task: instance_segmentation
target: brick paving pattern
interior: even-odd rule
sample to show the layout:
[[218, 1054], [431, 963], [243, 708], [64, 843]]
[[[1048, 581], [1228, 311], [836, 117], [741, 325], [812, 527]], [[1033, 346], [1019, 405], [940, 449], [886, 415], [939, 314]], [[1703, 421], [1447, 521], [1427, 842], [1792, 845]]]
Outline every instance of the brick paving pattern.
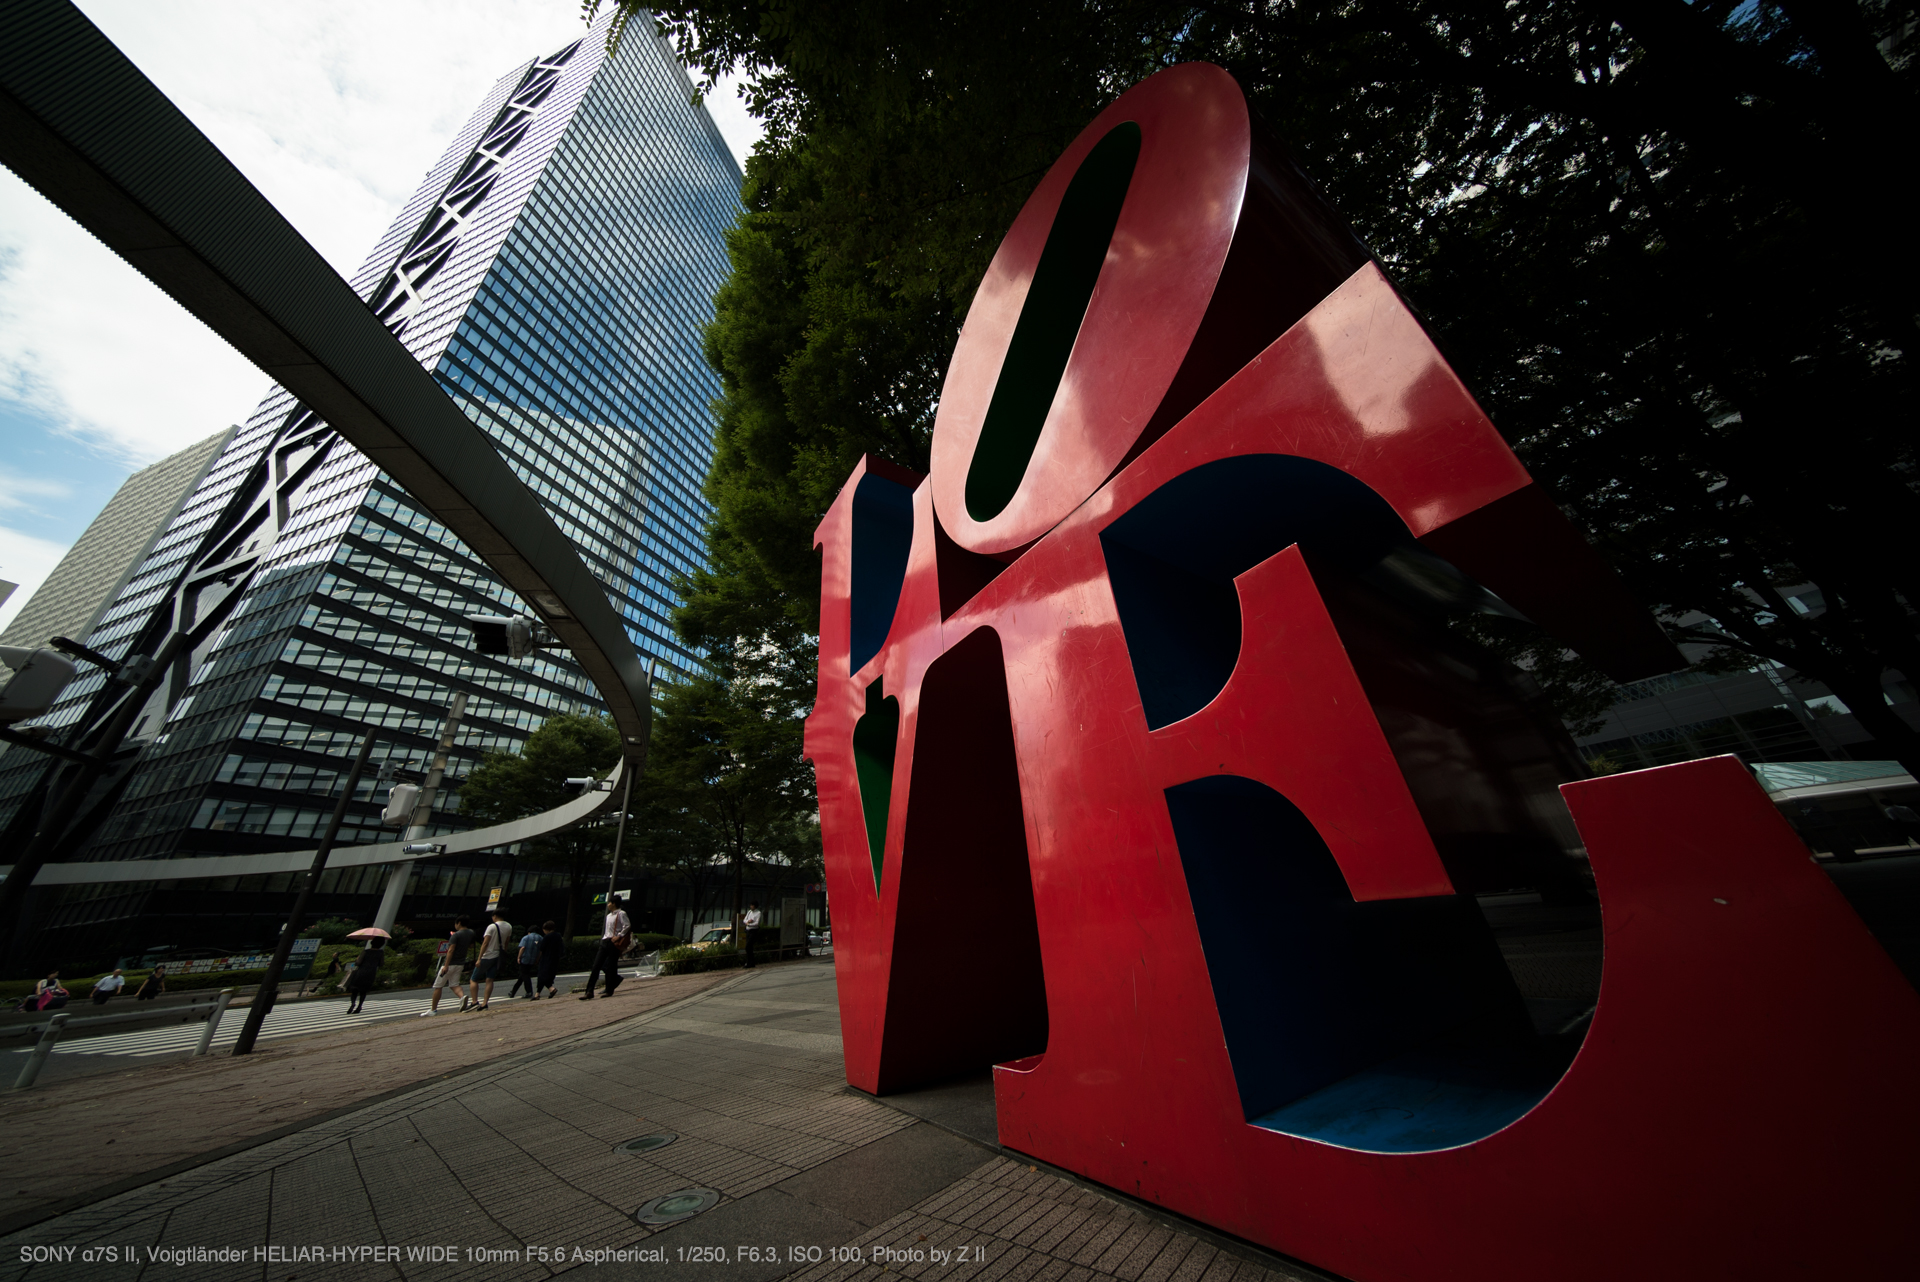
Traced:
[[[897, 1278], [964, 1278], [971, 1282], [1086, 1282], [1105, 1277], [1135, 1282], [1292, 1282], [1322, 1276], [1267, 1266], [1224, 1251], [1187, 1232], [1157, 1223], [1131, 1206], [1014, 1159], [993, 1158], [967, 1177], [850, 1244], [859, 1248], [860, 1262], [824, 1262], [794, 1275], [789, 1282], [891, 1282]], [[935, 1252], [945, 1252], [947, 1259], [983, 1257], [976, 1263], [941, 1263]]]
[[[816, 960], [728, 976], [691, 999], [501, 1055], [463, 1075], [435, 1080], [0, 1238], [0, 1281], [172, 1277], [201, 1282], [538, 1279], [594, 1266], [590, 1252], [660, 1249], [663, 1263], [611, 1262], [612, 1275], [721, 1282], [834, 1282], [899, 1274], [987, 1282], [1069, 1282], [1108, 1277], [1134, 1282], [1262, 1282], [1299, 1276], [1220, 1249], [1123, 1202], [976, 1145], [845, 1087], [831, 964]], [[721, 1201], [702, 1215], [665, 1227], [641, 1226], [632, 1216], [648, 1200], [691, 1187], [716, 1191]], [[147, 1252], [237, 1247], [241, 1259], [169, 1263]], [[615, 1147], [648, 1133], [675, 1133], [675, 1142], [637, 1157]], [[36, 1247], [74, 1248], [73, 1259], [38, 1263], [22, 1256]], [[394, 1249], [397, 1259], [342, 1258], [335, 1248]], [[735, 1255], [730, 1264], [687, 1264], [703, 1247]], [[744, 1243], [765, 1244], [769, 1257], [744, 1263]], [[63, 1142], [85, 1149], [98, 1131], [69, 1133]], [[38, 1166], [39, 1154], [21, 1152], [15, 1172]], [[278, 1248], [279, 1258], [255, 1259], [256, 1248]], [[321, 1247], [320, 1258], [299, 1259], [300, 1247]], [[450, 1259], [420, 1258], [447, 1247]], [[772, 1253], [802, 1247], [799, 1259]]]
[[0, 1132], [0, 1217], [14, 1218], [121, 1179], [166, 1167], [399, 1088], [687, 998], [735, 977], [725, 973], [627, 981], [612, 1000], [495, 1001], [487, 1012], [399, 1020], [322, 1035], [261, 1043], [254, 1055], [238, 1059], [222, 1054], [152, 1065], [131, 1061], [115, 1071], [42, 1083], [29, 1094], [12, 1097], [7, 1124]]

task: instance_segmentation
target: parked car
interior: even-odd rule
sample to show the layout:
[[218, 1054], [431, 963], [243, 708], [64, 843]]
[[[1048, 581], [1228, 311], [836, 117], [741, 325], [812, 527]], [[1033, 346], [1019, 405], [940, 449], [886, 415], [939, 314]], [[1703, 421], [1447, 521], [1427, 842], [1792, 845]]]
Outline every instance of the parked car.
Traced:
[[695, 925], [690, 933], [689, 947], [704, 950], [720, 943], [731, 943], [733, 936], [732, 923], [723, 921]]

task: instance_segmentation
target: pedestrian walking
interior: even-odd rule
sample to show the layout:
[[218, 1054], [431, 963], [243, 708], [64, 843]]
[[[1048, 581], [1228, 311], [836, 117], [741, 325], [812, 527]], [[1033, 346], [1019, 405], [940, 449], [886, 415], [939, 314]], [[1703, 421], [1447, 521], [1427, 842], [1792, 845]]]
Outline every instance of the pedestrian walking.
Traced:
[[538, 999], [538, 978], [542, 935], [539, 930], [530, 926], [528, 931], [520, 940], [516, 957], [517, 971], [514, 985], [508, 994], [510, 999], [520, 994], [521, 988], [525, 987], [527, 999]]
[[543, 989], [549, 999], [557, 998], [557, 971], [564, 958], [566, 944], [555, 921], [547, 920], [542, 927], [538, 965], [538, 991]]
[[[487, 1010], [498, 972], [513, 946], [511, 927], [501, 906], [495, 906], [488, 911], [492, 920], [483, 933], [479, 958], [473, 971], [473, 995], [476, 1010]], [[484, 995], [481, 990], [483, 981], [485, 985]]]
[[467, 957], [476, 937], [469, 917], [461, 916], [456, 919], [455, 928], [450, 935], [446, 954], [432, 987], [429, 1010], [420, 1014], [424, 1017], [437, 1014], [443, 991], [450, 986], [461, 996], [461, 1012], [465, 1011], [470, 1003], [465, 981]]
[[338, 950], [331, 954], [329, 964], [322, 978], [323, 983], [333, 981], [343, 967]]
[[350, 997], [349, 1014], [358, 1014], [363, 1008], [366, 997], [378, 983], [378, 974], [384, 961], [384, 946], [377, 938], [360, 955], [346, 979], [344, 986]]
[[606, 977], [605, 996], [610, 997], [622, 981], [618, 968], [619, 959], [631, 941], [631, 921], [622, 909], [622, 900], [617, 896], [611, 896], [608, 901], [608, 909], [599, 948], [587, 981], [586, 990], [579, 1000], [592, 1000], [595, 983], [604, 970]]
[[122, 970], [117, 968], [107, 976], [98, 981], [91, 992], [91, 999], [95, 1005], [104, 1005], [110, 998], [123, 990], [126, 982]]
[[138, 1001], [148, 1001], [165, 993], [165, 965], [156, 965], [136, 992], [134, 997]]
[[742, 929], [744, 948], [744, 968], [752, 969], [755, 965], [754, 944], [754, 932], [760, 927], [762, 915], [756, 902], [750, 902], [747, 910], [742, 919]]

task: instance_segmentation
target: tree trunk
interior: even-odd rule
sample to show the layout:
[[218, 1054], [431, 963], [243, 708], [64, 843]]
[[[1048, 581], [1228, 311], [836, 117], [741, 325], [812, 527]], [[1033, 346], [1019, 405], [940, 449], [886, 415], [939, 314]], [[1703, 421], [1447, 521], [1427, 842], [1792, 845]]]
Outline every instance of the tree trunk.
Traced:
[[570, 946], [576, 931], [581, 882], [580, 874], [576, 865], [570, 872], [562, 939]]
[[743, 920], [744, 910], [743, 898], [744, 884], [744, 857], [736, 852], [734, 856], [734, 887], [732, 916], [733, 926], [733, 939], [736, 947], [745, 950], [745, 941]]

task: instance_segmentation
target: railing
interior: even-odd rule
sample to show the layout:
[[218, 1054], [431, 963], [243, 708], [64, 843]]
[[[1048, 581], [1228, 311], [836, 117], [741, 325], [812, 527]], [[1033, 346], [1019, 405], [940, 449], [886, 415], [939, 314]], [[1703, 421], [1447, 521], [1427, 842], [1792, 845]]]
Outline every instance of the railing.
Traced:
[[205, 1026], [194, 1053], [195, 1057], [206, 1056], [222, 1018], [237, 990], [228, 987], [209, 999], [188, 1005], [122, 1014], [73, 1018], [72, 1013], [64, 1010], [48, 1013], [46, 1018], [0, 1027], [0, 1041], [34, 1037], [34, 1046], [13, 1085], [15, 1091], [31, 1088], [55, 1045], [68, 1033], [87, 1035], [102, 1027], [136, 1023], [157, 1024], [204, 1022]]

